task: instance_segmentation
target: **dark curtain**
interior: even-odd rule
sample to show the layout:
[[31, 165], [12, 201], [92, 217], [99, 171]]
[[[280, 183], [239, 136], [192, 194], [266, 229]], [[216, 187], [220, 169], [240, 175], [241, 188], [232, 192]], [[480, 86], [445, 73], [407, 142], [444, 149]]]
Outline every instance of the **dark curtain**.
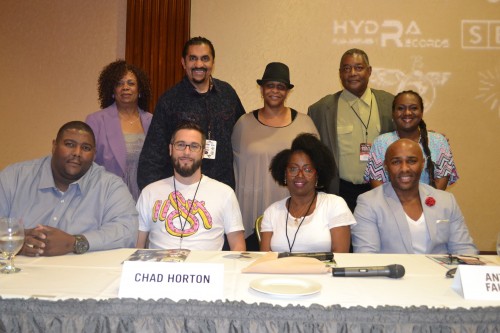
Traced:
[[126, 45], [125, 60], [143, 69], [148, 75], [151, 81], [152, 95], [149, 107], [150, 111], [154, 112], [154, 107], [160, 95], [182, 79], [184, 72], [180, 63], [183, 45], [190, 38], [190, 0], [127, 0], [127, 7]]

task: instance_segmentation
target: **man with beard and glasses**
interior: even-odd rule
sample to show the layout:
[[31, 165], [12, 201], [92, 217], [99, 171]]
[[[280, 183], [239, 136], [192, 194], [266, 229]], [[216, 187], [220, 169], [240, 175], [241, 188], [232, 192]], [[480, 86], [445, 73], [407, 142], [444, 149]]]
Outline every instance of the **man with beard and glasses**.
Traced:
[[224, 234], [226, 234], [230, 249], [234, 251], [245, 251], [244, 229], [240, 209], [234, 192], [230, 187], [203, 174], [201, 170], [203, 154], [206, 144], [206, 137], [201, 127], [193, 123], [183, 123], [173, 133], [169, 146], [170, 157], [173, 168], [173, 176], [150, 184], [143, 189], [137, 203], [137, 209], [139, 213], [139, 232], [137, 242], [137, 248], [174, 249], [205, 250], [222, 250], [224, 242]]
[[191, 122], [198, 124], [207, 135], [207, 146], [203, 156], [205, 160], [202, 167], [203, 174], [228, 185], [234, 189], [235, 185], [231, 139], [232, 129], [239, 117], [246, 113], [234, 89], [226, 82], [215, 79], [211, 75], [214, 64], [215, 54], [214, 47], [208, 39], [201, 37], [194, 37], [185, 43], [182, 56], [181, 62], [186, 74], [183, 80], [167, 91], [159, 98], [150, 127], [141, 152], [138, 169], [138, 184], [141, 189], [152, 182], [172, 176], [173, 169], [169, 160], [167, 147], [173, 132], [180, 123]]
[[20, 254], [31, 256], [51, 256], [62, 255], [72, 252], [79, 254], [87, 252], [134, 246], [137, 234], [138, 216], [133, 199], [127, 187], [120, 177], [108, 172], [102, 167], [93, 162], [96, 150], [94, 133], [88, 125], [80, 121], [72, 121], [62, 126], [52, 144], [52, 155], [39, 159], [19, 163], [6, 167], [0, 174], [0, 216], [21, 218], [25, 229], [25, 242]]
[[462, 214], [453, 194], [436, 189], [429, 185], [419, 182], [425, 162], [421, 148], [417, 142], [407, 139], [400, 139], [389, 146], [386, 152], [384, 164], [391, 181], [359, 196], [354, 214], [357, 224], [351, 227], [352, 241], [355, 252], [429, 254], [477, 254], [478, 251], [470, 235]]

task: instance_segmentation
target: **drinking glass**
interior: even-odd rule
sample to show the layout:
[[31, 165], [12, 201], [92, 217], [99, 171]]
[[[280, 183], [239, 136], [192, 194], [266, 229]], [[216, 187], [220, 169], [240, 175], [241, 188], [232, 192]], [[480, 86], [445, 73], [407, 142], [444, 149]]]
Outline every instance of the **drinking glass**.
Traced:
[[5, 274], [10, 274], [19, 272], [21, 269], [15, 267], [14, 262], [14, 257], [19, 251], [22, 247], [24, 242], [24, 229], [21, 220], [16, 218], [0, 217], [0, 250], [4, 256], [8, 259], [8, 263], [4, 268], [0, 269], [0, 273]]

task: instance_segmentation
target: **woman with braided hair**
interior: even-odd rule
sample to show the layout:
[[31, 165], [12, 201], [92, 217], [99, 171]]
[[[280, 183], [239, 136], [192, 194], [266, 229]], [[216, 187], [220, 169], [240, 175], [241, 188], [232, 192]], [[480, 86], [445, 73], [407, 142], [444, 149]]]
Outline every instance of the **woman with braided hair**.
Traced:
[[422, 118], [424, 109], [423, 101], [420, 95], [412, 90], [401, 92], [395, 96], [393, 103], [392, 114], [393, 120], [396, 126], [396, 131], [378, 136], [374, 141], [370, 151], [370, 155], [364, 177], [365, 181], [370, 183], [373, 188], [389, 181], [388, 175], [384, 169], [384, 160], [387, 147], [392, 143], [401, 138], [410, 139], [419, 143], [424, 153], [426, 160], [425, 168], [421, 175], [420, 181], [430, 185], [438, 189], [445, 190], [447, 186], [456, 182], [459, 178], [457, 172], [450, 147], [445, 137], [438, 133], [427, 131], [426, 124]]

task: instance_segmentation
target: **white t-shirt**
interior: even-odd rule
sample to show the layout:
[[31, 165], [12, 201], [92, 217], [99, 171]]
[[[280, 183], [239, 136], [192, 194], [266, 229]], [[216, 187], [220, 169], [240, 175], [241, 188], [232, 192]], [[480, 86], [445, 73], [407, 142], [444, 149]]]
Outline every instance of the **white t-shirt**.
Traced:
[[267, 208], [264, 214], [261, 226], [261, 232], [273, 232], [271, 240], [271, 249], [275, 252], [290, 252], [289, 245], [286, 237], [285, 230], [287, 231], [289, 241], [291, 245], [297, 232], [294, 244], [292, 248], [292, 252], [324, 252], [331, 251], [331, 238], [330, 229], [336, 227], [352, 225], [356, 223], [352, 214], [343, 198], [335, 195], [318, 192], [316, 207], [313, 213], [305, 218], [300, 228], [297, 233], [298, 225], [302, 218], [295, 222], [295, 218], [291, 215], [288, 216], [288, 225], [286, 229], [287, 212], [286, 203], [288, 198], [276, 202]]
[[[139, 213], [139, 231], [149, 232], [149, 248], [174, 249], [180, 248], [182, 235], [182, 248], [193, 250], [221, 250], [224, 243], [224, 234], [244, 230], [240, 209], [234, 191], [227, 185], [203, 175], [193, 204], [193, 200], [198, 184], [185, 185], [176, 180], [177, 200], [174, 189], [173, 176], [153, 183], [143, 189], [136, 206]], [[191, 207], [191, 211], [188, 219], [188, 212]]]
[[425, 217], [423, 212], [418, 220], [414, 220], [410, 218], [407, 214], [405, 214], [409, 228], [412, 241], [412, 246], [415, 254], [424, 254], [428, 253], [427, 249], [430, 242], [430, 237], [428, 233], [427, 226], [425, 222]]

